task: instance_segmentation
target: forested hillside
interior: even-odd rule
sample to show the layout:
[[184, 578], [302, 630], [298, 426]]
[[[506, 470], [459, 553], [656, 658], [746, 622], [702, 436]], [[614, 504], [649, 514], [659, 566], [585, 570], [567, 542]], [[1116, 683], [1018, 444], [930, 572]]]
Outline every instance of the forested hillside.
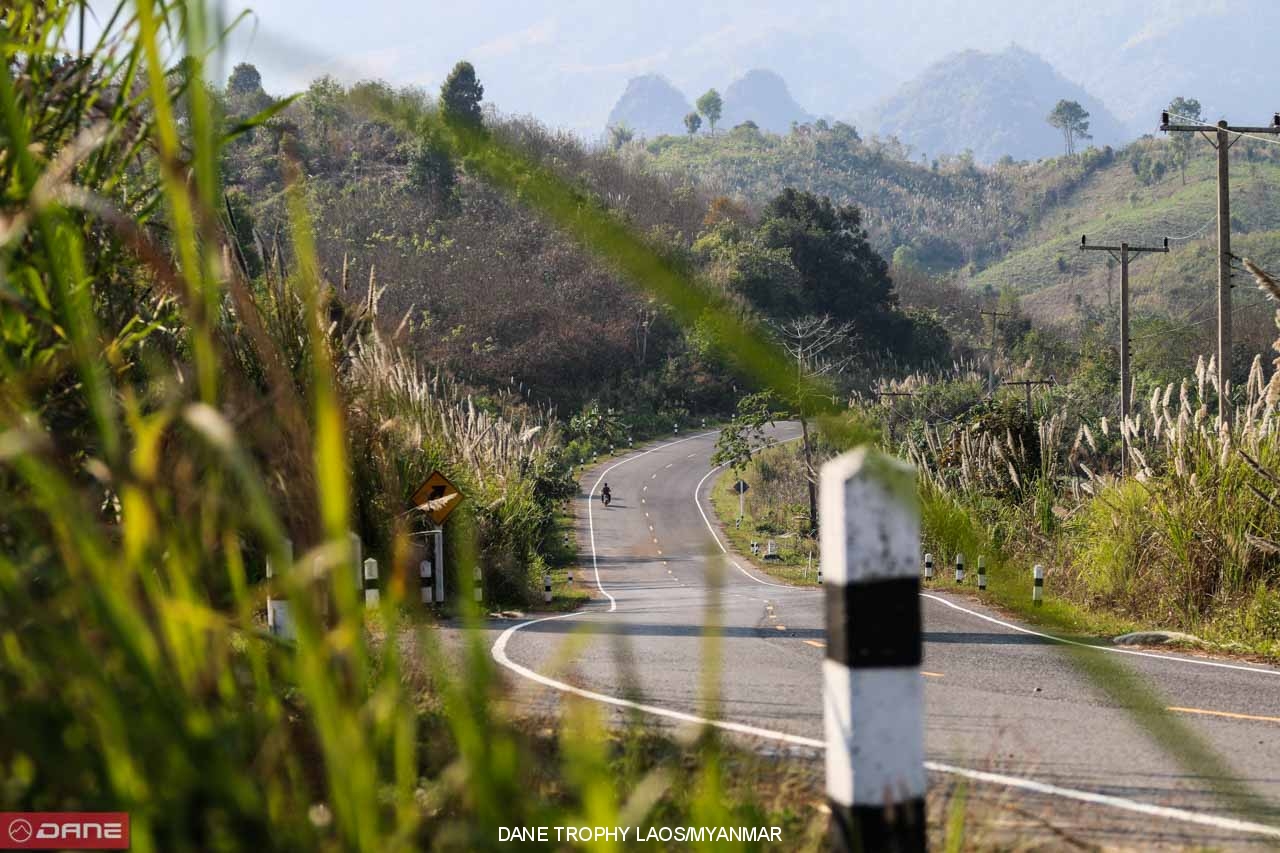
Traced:
[[[281, 159], [286, 151], [306, 164], [322, 269], [346, 301], [372, 303], [382, 324], [433, 365], [487, 388], [514, 384], [540, 405], [556, 405], [564, 416], [591, 402], [656, 418], [712, 414], [730, 409], [737, 379], [725, 358], [698, 330], [681, 331], [662, 308], [641, 297], [617, 274], [523, 207], [445, 158], [430, 140], [421, 143], [387, 119], [387, 104], [431, 105], [425, 94], [372, 82], [346, 87], [324, 77], [268, 124], [230, 147], [224, 166], [242, 243], [259, 265], [290, 249], [280, 230], [283, 216]], [[588, 149], [570, 135], [549, 130], [530, 119], [503, 117], [490, 110], [482, 116], [485, 132], [573, 183], [587, 203], [636, 228], [676, 266], [736, 301], [743, 312], [763, 322], [826, 310], [864, 330], [859, 343], [863, 364], [887, 355], [905, 364], [916, 363], [916, 321], [924, 322], [928, 358], [950, 357], [935, 325], [899, 311], [886, 263], [861, 234], [861, 211], [837, 209], [806, 193], [770, 208], [776, 190], [753, 205], [729, 204], [712, 186], [681, 175], [659, 174], [615, 152]], [[787, 240], [795, 223], [819, 216], [818, 231], [848, 243], [849, 259], [829, 268], [807, 267], [803, 247]], [[271, 102], [251, 68], [227, 88], [226, 109], [234, 116]], [[836, 291], [871, 295], [830, 307], [814, 294]], [[794, 299], [759, 272], [764, 262], [794, 285]], [[480, 111], [483, 84], [473, 104]]]
[[852, 125], [817, 121], [782, 135], [764, 133], [746, 125], [715, 136], [662, 137], [637, 147], [636, 156], [653, 171], [677, 179], [697, 182], [715, 192], [740, 196], [757, 204], [783, 186], [800, 187], [862, 208], [873, 245], [887, 255], [906, 245], [920, 264], [937, 271], [991, 265], [1016, 246], [1089, 175], [1112, 159], [1113, 151], [1104, 149], [1075, 158], [1020, 164], [1005, 161], [992, 168], [982, 168], [970, 157], [944, 157], [924, 162], [898, 140], [864, 139]]

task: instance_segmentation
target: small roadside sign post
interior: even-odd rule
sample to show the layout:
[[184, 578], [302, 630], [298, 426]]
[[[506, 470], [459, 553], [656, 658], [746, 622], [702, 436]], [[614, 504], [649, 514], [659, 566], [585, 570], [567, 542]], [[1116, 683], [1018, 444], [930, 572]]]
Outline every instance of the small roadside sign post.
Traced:
[[[443, 526], [444, 522], [462, 500], [461, 491], [437, 469], [416, 489], [411, 498], [411, 507], [423, 511], [431, 525], [424, 535], [434, 538], [434, 559], [430, 560], [430, 569], [434, 582], [434, 602], [439, 603], [444, 601], [445, 589]], [[424, 591], [423, 598], [427, 599], [430, 595]], [[419, 569], [421, 577], [423, 567], [420, 563]]]
[[734, 491], [739, 495], [739, 521], [744, 517], [744, 496], [750, 487], [744, 480], [738, 479], [733, 486]]

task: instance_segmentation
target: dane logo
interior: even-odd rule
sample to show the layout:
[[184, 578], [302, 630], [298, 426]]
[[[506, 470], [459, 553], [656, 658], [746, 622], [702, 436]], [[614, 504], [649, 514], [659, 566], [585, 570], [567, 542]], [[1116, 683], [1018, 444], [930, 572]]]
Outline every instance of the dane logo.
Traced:
[[60, 849], [89, 850], [124, 850], [130, 846], [128, 813], [118, 812], [0, 812], [0, 850], [37, 850]]

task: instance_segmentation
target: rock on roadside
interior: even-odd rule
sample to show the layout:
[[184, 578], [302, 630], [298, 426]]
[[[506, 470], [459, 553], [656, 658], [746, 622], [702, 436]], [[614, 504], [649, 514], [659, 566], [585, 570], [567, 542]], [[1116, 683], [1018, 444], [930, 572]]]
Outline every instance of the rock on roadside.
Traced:
[[1147, 646], [1152, 645], [1176, 645], [1204, 647], [1210, 645], [1201, 639], [1193, 635], [1185, 633], [1172, 631], [1139, 631], [1118, 636], [1113, 639], [1113, 644], [1122, 645]]

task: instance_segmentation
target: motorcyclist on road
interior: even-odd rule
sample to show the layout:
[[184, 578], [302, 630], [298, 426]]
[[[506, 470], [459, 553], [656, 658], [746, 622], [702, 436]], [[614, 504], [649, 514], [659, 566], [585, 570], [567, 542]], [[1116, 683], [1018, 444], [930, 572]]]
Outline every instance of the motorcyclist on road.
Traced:
[[602, 493], [602, 500], [605, 505], [610, 504], [612, 497], [610, 488], [607, 482], [603, 484]]

